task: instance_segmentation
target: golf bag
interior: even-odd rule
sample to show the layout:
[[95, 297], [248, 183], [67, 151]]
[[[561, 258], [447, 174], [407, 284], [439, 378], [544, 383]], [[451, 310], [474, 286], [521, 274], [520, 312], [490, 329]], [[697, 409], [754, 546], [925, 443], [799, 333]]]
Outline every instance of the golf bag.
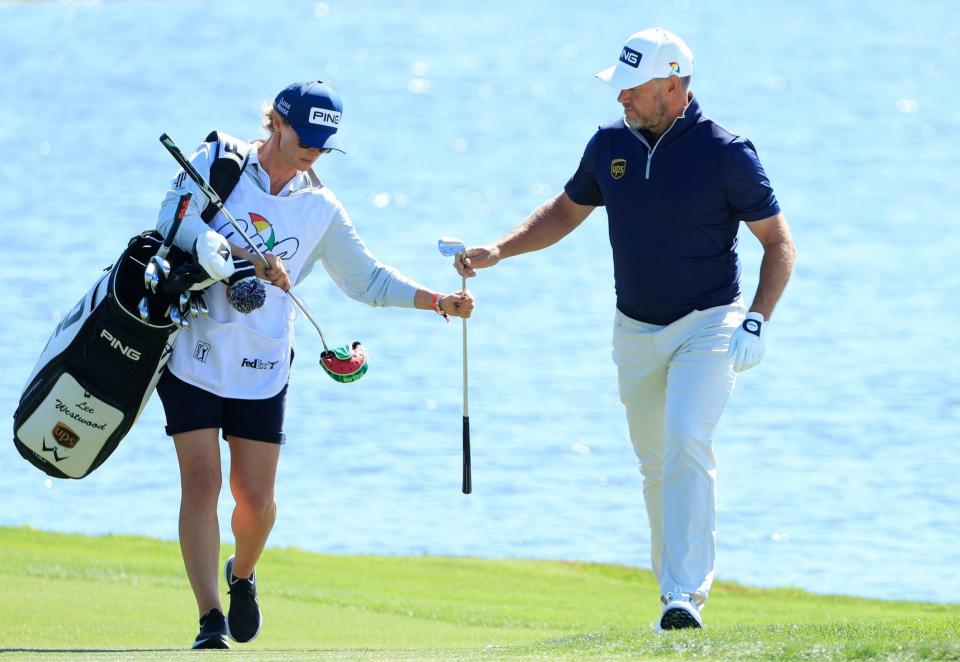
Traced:
[[[152, 230], [132, 238], [120, 258], [61, 320], [47, 343], [28, 381], [14, 416], [14, 444], [25, 459], [49, 475], [60, 478], [82, 478], [104, 463], [133, 425], [151, 395], [180, 329], [164, 313], [170, 305], [177, 306], [178, 294], [152, 293], [144, 289], [144, 267], [163, 242], [159, 234]], [[191, 256], [173, 247], [167, 257], [172, 266], [191, 262]], [[149, 316], [142, 321], [138, 306], [143, 298], [148, 301]]]
[[[146, 231], [132, 238], [116, 263], [106, 271], [56, 327], [29, 378], [14, 415], [14, 444], [20, 454], [29, 462], [52, 477], [82, 479], [102, 464], [114, 451], [136, 421], [153, 392], [171, 352], [180, 327], [170, 317], [169, 310], [178, 307], [179, 294], [190, 285], [186, 283], [177, 291], [145, 289], [144, 270], [164, 241], [157, 231]], [[246, 156], [245, 144], [213, 131], [206, 141], [217, 141], [217, 156], [210, 171], [220, 196], [227, 197], [239, 179]], [[165, 257], [173, 272], [195, 269], [193, 256], [172, 246]]]

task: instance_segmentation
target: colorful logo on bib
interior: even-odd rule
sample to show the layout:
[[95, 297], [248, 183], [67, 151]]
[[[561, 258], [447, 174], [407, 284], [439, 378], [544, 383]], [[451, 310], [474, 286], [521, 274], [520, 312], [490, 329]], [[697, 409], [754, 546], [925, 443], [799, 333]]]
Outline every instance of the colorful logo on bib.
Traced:
[[[236, 221], [240, 228], [250, 239], [259, 251], [270, 253], [287, 261], [297, 254], [299, 247], [299, 240], [296, 236], [278, 237], [274, 226], [266, 217], [248, 210], [246, 218], [241, 214], [237, 214]], [[226, 238], [231, 243], [248, 249], [247, 241], [238, 234], [229, 222], [218, 216], [219, 223], [212, 228]], [[283, 223], [279, 232], [283, 232]]]
[[253, 212], [249, 212], [250, 219], [257, 232], [262, 238], [267, 250], [272, 250], [276, 243], [276, 237], [272, 226], [268, 220], [262, 216]]

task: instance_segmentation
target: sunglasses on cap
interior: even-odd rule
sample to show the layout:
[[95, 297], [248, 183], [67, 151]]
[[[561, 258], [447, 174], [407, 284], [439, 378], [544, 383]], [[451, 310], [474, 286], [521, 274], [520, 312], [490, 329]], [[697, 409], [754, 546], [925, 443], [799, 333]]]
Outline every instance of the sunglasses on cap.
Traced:
[[333, 148], [317, 148], [304, 142], [296, 131], [291, 125], [290, 127], [291, 129], [297, 137], [298, 143], [299, 148], [304, 149], [319, 149], [321, 155], [330, 153], [330, 152], [334, 151]]

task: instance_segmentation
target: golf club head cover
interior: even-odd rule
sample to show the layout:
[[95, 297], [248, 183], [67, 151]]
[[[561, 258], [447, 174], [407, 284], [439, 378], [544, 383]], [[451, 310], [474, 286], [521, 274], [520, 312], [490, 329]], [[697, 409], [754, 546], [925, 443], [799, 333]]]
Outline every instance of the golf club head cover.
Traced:
[[355, 341], [350, 345], [340, 346], [321, 353], [321, 364], [330, 377], [341, 383], [348, 383], [360, 379], [368, 370], [367, 356], [363, 347], [359, 341]]
[[264, 283], [254, 276], [241, 279], [227, 288], [227, 298], [232, 307], [242, 313], [249, 313], [263, 306], [266, 300], [266, 293]]
[[227, 285], [227, 297], [230, 304], [241, 313], [248, 313], [259, 308], [265, 303], [266, 297], [265, 286], [256, 276], [255, 268], [249, 260], [239, 258], [234, 260], [234, 273], [225, 281]]
[[193, 253], [196, 260], [212, 280], [223, 280], [229, 278], [235, 271], [234, 261], [231, 256], [230, 246], [225, 237], [212, 230], [207, 230], [196, 238], [194, 244]]
[[256, 272], [253, 264], [248, 260], [241, 258], [234, 258], [234, 273], [226, 279], [226, 284], [230, 286], [235, 284], [242, 280], [256, 276]]

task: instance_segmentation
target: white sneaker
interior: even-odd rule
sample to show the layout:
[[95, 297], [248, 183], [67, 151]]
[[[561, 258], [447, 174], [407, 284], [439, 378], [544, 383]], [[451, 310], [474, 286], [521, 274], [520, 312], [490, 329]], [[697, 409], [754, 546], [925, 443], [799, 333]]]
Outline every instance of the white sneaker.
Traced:
[[660, 621], [660, 630], [666, 630], [702, 627], [702, 618], [699, 610], [693, 599], [687, 594], [681, 591], [679, 587], [666, 594], [666, 603], [663, 609]]

